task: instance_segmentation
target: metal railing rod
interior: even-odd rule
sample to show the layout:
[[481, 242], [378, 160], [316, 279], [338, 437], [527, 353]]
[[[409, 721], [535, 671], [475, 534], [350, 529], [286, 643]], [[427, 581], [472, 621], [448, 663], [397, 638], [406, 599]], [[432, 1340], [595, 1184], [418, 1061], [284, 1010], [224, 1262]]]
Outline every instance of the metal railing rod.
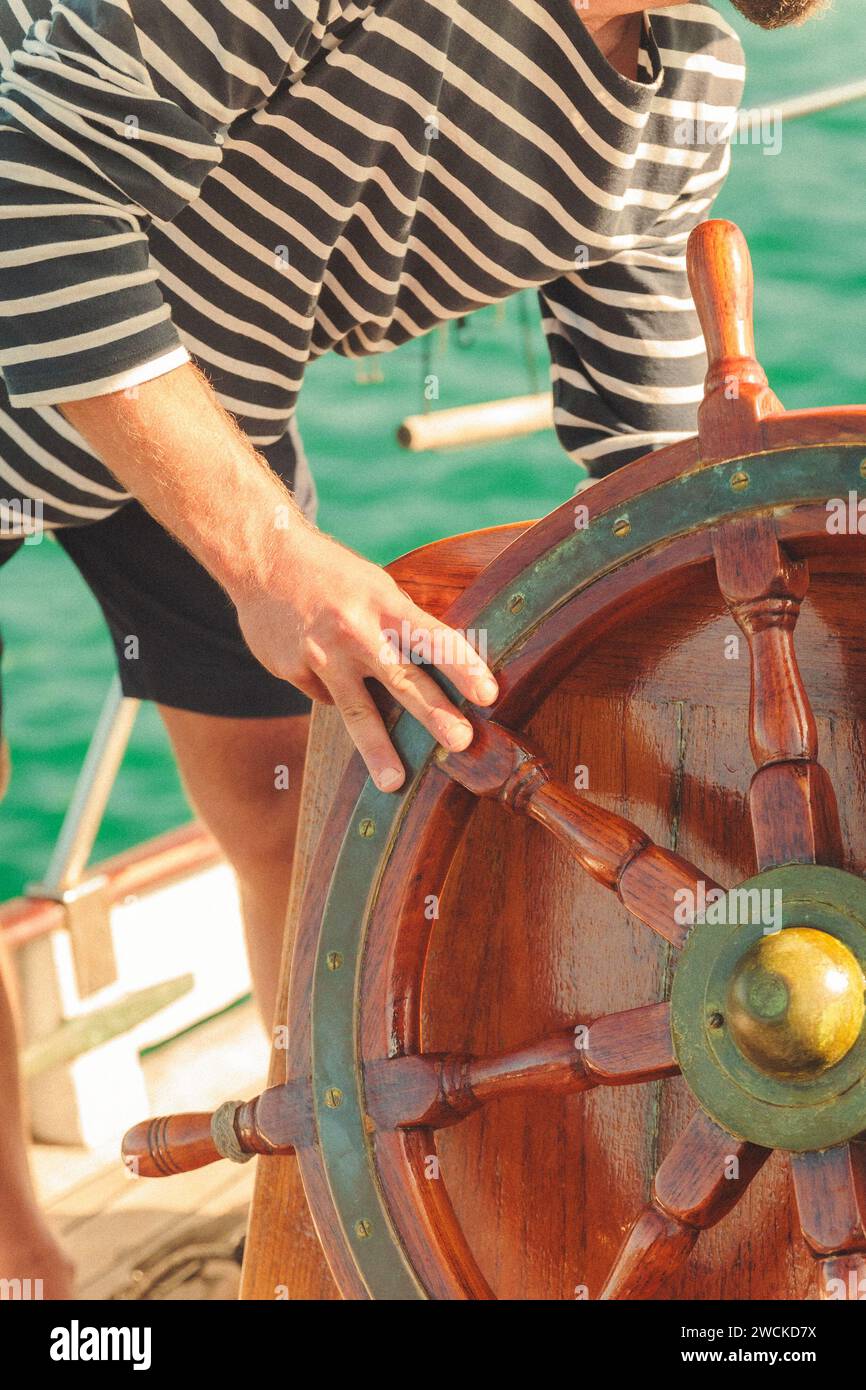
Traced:
[[747, 132], [755, 121], [790, 120], [801, 118], [866, 98], [866, 78], [788, 99], [759, 108], [741, 110], [737, 124], [739, 132]]
[[46, 896], [59, 895], [78, 883], [90, 857], [101, 823], [135, 720], [140, 702], [123, 696], [119, 679], [115, 675], [105, 699], [44, 877], [37, 890]]

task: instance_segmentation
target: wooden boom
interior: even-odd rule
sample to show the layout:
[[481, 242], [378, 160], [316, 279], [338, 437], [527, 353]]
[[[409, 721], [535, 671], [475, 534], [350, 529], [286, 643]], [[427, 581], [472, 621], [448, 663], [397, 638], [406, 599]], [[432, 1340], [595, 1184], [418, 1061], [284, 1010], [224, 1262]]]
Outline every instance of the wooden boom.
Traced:
[[552, 395], [549, 390], [541, 393], [497, 400], [406, 417], [397, 432], [398, 442], [405, 448], [415, 452], [468, 446], [508, 438], [518, 437], [553, 427]]

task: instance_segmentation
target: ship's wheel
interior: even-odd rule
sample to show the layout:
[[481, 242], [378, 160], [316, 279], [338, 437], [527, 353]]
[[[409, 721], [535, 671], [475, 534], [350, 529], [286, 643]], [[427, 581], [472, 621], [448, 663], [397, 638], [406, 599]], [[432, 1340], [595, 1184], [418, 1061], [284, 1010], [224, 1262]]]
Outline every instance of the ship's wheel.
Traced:
[[[753, 354], [749, 252], [737, 228], [719, 221], [703, 224], [689, 241], [689, 271], [711, 358], [698, 436], [629, 465], [526, 530], [483, 571], [448, 614], [450, 625], [484, 632], [502, 696], [492, 712], [472, 712], [477, 735], [466, 753], [446, 753], [409, 715], [398, 718], [392, 735], [409, 774], [401, 795], [378, 793], [356, 758], [345, 772], [309, 875], [291, 972], [289, 1083], [219, 1112], [210, 1135], [199, 1116], [153, 1121], [128, 1135], [126, 1151], [143, 1173], [166, 1173], [224, 1156], [295, 1152], [318, 1236], [343, 1296], [397, 1299], [523, 1296], [656, 1298], [675, 1286], [699, 1237], [744, 1203], [777, 1150], [790, 1173], [803, 1249], [816, 1261], [814, 1290], [826, 1299], [866, 1295], [866, 1026], [866, 894], [860, 846], [842, 835], [863, 801], [863, 780], [824, 714], [834, 681], [822, 680], [821, 718], [816, 720], [795, 653], [795, 628], [815, 576], [809, 658], [858, 674], [864, 570], [859, 504], [866, 476], [866, 408], [784, 413]], [[746, 795], [756, 869], [731, 886], [680, 854], [669, 817], [665, 845], [592, 796], [570, 758], [545, 759], [544, 721], [525, 731], [565, 678], [607, 644], [606, 672], [652, 658], [674, 670], [678, 653], [694, 658], [714, 613], [751, 672], [740, 737], [754, 764]], [[606, 1088], [641, 1090], [644, 1117], [657, 1114], [670, 1084], [692, 1111], [663, 1155], [654, 1134], [650, 1197], [622, 1239], [621, 1209], [630, 1160], [618, 1123], [583, 1131], [574, 1111]], [[562, 1007], [533, 1040], [486, 1050], [439, 1046], [438, 1037], [473, 1036], [473, 1007], [484, 998], [484, 1038], [510, 1036], [521, 1011], [520, 942], [498, 956], [496, 931], [470, 951], [465, 933], [478, 930], [508, 849], [524, 862], [507, 870], [513, 893], [525, 880], [523, 966]], [[619, 904], [609, 936], [590, 924], [600, 890], [575, 895], [570, 963], [552, 959], [539, 917], [546, 910], [543, 835]], [[554, 1250], [571, 1242], [566, 1186], [580, 1180], [582, 1211], [604, 1211], [599, 1189], [609, 1185], [612, 1217], [581, 1270], [572, 1252], [564, 1279]], [[589, 981], [603, 966], [606, 998], [624, 992], [622, 1006], [570, 1017], [563, 979], [576, 960]], [[724, 798], [704, 788], [714, 862], [726, 865]], [[469, 824], [484, 799], [496, 850], [467, 863]], [[663, 949], [643, 1003], [633, 1003], [645, 953], [640, 932]], [[674, 699], [641, 752], [650, 767], [677, 719]], [[791, 1265], [778, 1199], [766, 1251]], [[838, 723], [856, 731], [866, 697], [849, 688]], [[498, 1183], [496, 1244], [477, 1235]], [[803, 1289], [803, 1276], [780, 1268], [774, 1296]], [[521, 1151], [521, 1181], [510, 1190], [506, 1145]], [[455, 878], [476, 884], [472, 903], [454, 904]], [[439, 936], [449, 898], [453, 970]], [[832, 759], [819, 762], [818, 725], [829, 730]], [[681, 681], [713, 686], [714, 672], [692, 668]], [[533, 1246], [530, 1222], [543, 1213], [546, 1244]], [[849, 769], [837, 801], [828, 767]], [[652, 803], [633, 772], [631, 801]], [[499, 1127], [484, 1134], [483, 1116], [498, 1107]], [[438, 1027], [433, 999], [451, 1015], [449, 1027]], [[575, 1133], [586, 1139], [581, 1155], [568, 1152]], [[619, 738], [613, 701], [609, 739]]]

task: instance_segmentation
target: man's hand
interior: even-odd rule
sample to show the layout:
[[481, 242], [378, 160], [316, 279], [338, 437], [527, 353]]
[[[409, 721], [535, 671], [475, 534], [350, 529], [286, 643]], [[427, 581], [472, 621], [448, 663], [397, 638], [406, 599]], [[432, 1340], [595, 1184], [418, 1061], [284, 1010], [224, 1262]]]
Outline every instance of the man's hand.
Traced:
[[286, 489], [221, 406], [205, 378], [189, 363], [135, 388], [65, 404], [61, 409], [121, 482], [197, 558], [233, 599], [247, 644], [264, 667], [318, 699], [335, 702], [378, 787], [396, 791], [405, 774], [364, 680], [374, 676], [443, 744], [456, 752], [471, 743], [472, 728], [431, 678], [388, 640], [388, 632], [402, 634], [404, 622], [422, 649], [445, 651], [450, 659], [436, 663], [461, 693], [478, 705], [490, 705], [498, 695], [495, 680], [465, 639], [419, 609], [385, 572], [325, 536], [303, 518]]
[[312, 697], [335, 703], [378, 788], [394, 792], [404, 781], [404, 772], [364, 679], [373, 676], [446, 747], [457, 752], [471, 743], [472, 725], [454, 707], [432, 677], [411, 661], [401, 642], [395, 644], [388, 634], [401, 634], [408, 625], [413, 646], [449, 654], [438, 666], [460, 692], [477, 705], [489, 705], [498, 694], [494, 677], [465, 639], [419, 608], [384, 571], [311, 528], [294, 535], [290, 552], [281, 560], [277, 554], [272, 578], [264, 589], [236, 600], [242, 631], [254, 656], [276, 675], [292, 682]]

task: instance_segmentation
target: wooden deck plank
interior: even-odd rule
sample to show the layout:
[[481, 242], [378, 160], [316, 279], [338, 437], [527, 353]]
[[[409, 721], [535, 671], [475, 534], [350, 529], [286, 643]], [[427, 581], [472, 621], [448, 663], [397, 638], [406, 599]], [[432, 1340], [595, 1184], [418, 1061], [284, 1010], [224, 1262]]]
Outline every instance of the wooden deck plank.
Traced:
[[[78, 1296], [85, 1299], [106, 1300], [129, 1288], [135, 1271], [144, 1268], [166, 1249], [179, 1253], [185, 1246], [200, 1247], [204, 1245], [223, 1246], [227, 1252], [238, 1244], [244, 1232], [253, 1189], [252, 1165], [222, 1165], [228, 1174], [220, 1184], [215, 1185], [207, 1199], [200, 1192], [194, 1200], [185, 1202], [179, 1198], [174, 1212], [150, 1213], [153, 1221], [136, 1221], [126, 1229], [129, 1214], [108, 1210], [98, 1222], [98, 1235], [103, 1244], [111, 1241], [119, 1220], [121, 1224], [121, 1237], [128, 1242], [122, 1252], [115, 1247], [100, 1270], [90, 1269], [78, 1282]], [[79, 1258], [77, 1240], [69, 1246], [81, 1269], [85, 1269], [84, 1261]], [[166, 1181], [166, 1187], [176, 1182], [190, 1190], [181, 1177]]]
[[[35, 1150], [37, 1182], [44, 1206], [77, 1268], [76, 1293], [80, 1298], [106, 1300], [131, 1291], [133, 1274], [183, 1246], [218, 1245], [230, 1251], [243, 1235], [253, 1189], [256, 1163], [241, 1165], [223, 1163], [163, 1180], [132, 1179], [119, 1160], [119, 1134], [114, 1151], [89, 1154], [83, 1149], [39, 1145]], [[143, 1066], [154, 1115], [185, 1109], [212, 1109], [225, 1099], [250, 1097], [262, 1089], [268, 1049], [253, 1006], [248, 1003], [211, 1020], [144, 1059]]]

